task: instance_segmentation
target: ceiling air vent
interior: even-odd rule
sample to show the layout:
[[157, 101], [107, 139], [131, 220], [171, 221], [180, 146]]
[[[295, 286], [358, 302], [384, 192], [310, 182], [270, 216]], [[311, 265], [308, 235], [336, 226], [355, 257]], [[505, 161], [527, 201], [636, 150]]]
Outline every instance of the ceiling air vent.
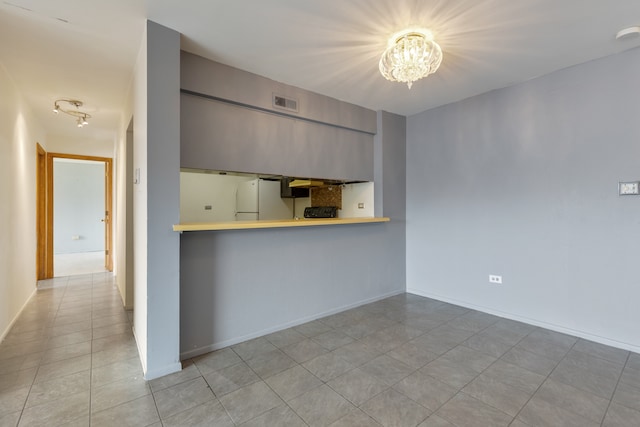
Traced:
[[294, 112], [298, 112], [298, 103], [297, 99], [284, 97], [284, 96], [274, 94], [272, 99], [274, 107]]

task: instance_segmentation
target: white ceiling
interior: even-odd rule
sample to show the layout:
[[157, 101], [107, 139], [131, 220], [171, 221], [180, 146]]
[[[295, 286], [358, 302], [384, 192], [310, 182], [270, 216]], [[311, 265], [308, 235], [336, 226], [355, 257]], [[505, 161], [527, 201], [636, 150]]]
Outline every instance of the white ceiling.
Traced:
[[[101, 140], [112, 139], [119, 123], [146, 19], [150, 19], [181, 32], [183, 49], [266, 77], [373, 109], [408, 115], [536, 77], [556, 70], [639, 46], [640, 35], [615, 41], [616, 32], [623, 28], [640, 25], [640, 0], [634, 0], [215, 0], [1, 0], [0, 5], [0, 62], [9, 72], [31, 109], [50, 135], [75, 137], [79, 134]], [[444, 54], [444, 60], [437, 73], [416, 83], [410, 91], [404, 84], [386, 81], [378, 72], [378, 61], [390, 35], [408, 26], [419, 26], [431, 29]], [[78, 130], [72, 118], [52, 115], [51, 109], [56, 98], [77, 98], [84, 101], [88, 112], [94, 116], [89, 126]]]

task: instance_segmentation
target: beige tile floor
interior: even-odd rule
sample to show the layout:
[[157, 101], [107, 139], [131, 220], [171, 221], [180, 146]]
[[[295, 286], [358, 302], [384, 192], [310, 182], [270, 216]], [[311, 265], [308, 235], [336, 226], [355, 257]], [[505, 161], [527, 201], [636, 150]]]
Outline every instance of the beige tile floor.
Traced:
[[457, 427], [472, 426], [640, 426], [640, 355], [410, 294], [400, 295], [188, 360], [181, 372], [148, 382], [143, 379], [130, 322], [115, 289], [111, 275], [104, 273], [60, 278], [44, 282], [0, 347], [0, 426], [148, 426], [384, 426]]

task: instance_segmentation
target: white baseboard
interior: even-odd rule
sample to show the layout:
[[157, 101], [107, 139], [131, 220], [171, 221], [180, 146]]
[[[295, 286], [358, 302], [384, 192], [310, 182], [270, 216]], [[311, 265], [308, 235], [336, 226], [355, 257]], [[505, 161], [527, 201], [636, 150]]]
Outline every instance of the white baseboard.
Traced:
[[324, 317], [339, 313], [344, 311], [381, 300], [393, 296], [404, 293], [405, 289], [399, 289], [383, 295], [370, 298], [351, 304], [343, 306], [320, 313], [305, 317], [273, 327], [264, 329], [257, 332], [215, 343], [187, 351], [180, 354], [181, 360], [184, 360], [227, 347], [252, 339], [256, 338], [296, 326]]
[[592, 334], [584, 331], [578, 330], [547, 322], [518, 315], [513, 313], [505, 312], [459, 300], [449, 298], [412, 288], [408, 288], [406, 292], [417, 295], [456, 305], [513, 320], [521, 322], [577, 337], [613, 347], [638, 353], [640, 353], [640, 347], [635, 345]]
[[0, 343], [2, 343], [11, 330], [14, 325], [28, 304], [34, 296], [37, 291], [37, 286], [34, 286], [34, 288], [31, 294], [8, 325], [7, 326], [0, 337]]

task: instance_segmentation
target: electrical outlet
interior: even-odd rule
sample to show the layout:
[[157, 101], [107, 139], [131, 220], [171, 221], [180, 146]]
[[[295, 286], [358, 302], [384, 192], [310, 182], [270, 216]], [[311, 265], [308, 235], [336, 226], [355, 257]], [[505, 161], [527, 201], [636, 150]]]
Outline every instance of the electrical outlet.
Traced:
[[491, 283], [498, 284], [502, 284], [502, 276], [498, 275], [489, 275], [489, 282]]
[[365, 208], [365, 204], [361, 202], [359, 203], [358, 204], [358, 209], [363, 209]]

